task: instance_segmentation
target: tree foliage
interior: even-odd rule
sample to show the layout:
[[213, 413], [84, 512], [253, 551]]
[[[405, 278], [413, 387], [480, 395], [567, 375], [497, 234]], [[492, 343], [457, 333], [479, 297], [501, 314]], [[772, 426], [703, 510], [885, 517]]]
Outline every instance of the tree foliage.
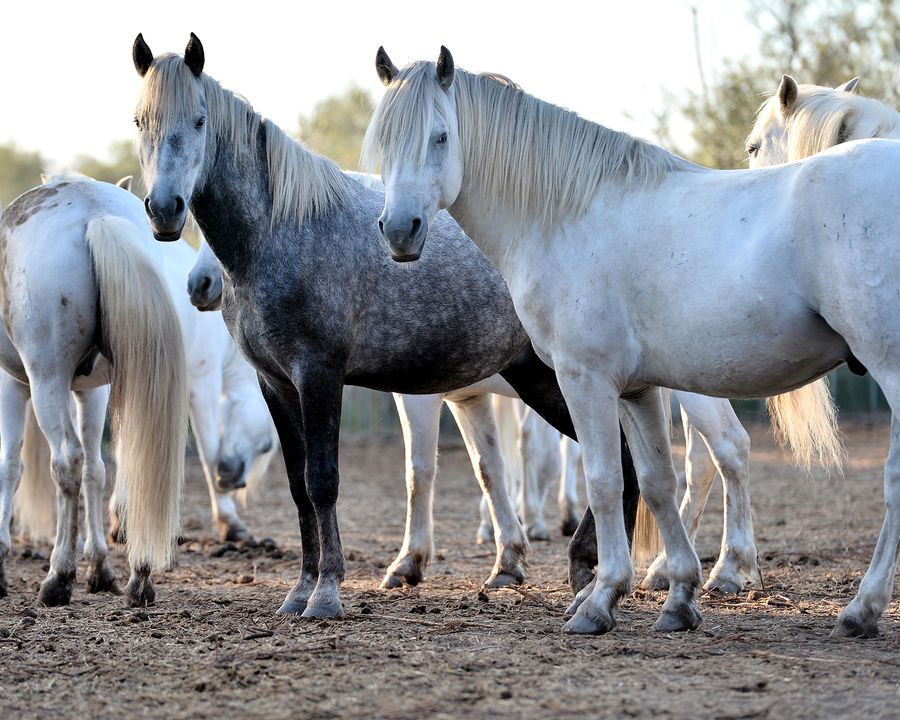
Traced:
[[[791, 74], [798, 82], [834, 86], [858, 75], [862, 77], [859, 88], [863, 95], [882, 100], [895, 107], [900, 106], [900, 87], [898, 73], [900, 66], [900, 3], [895, 0], [756, 0], [749, 3], [750, 18], [760, 34], [760, 51], [751, 59], [729, 60], [711, 73], [708, 89], [690, 92], [679, 98], [669, 97], [658, 119], [658, 134], [662, 142], [699, 163], [710, 167], [731, 168], [747, 166], [744, 144], [756, 111], [765, 94], [775, 90], [783, 73]], [[679, 151], [673, 144], [671, 130], [678, 115], [687, 122], [694, 149]], [[700, 33], [704, 29], [700, 17]]]
[[357, 169], [362, 142], [373, 108], [373, 100], [366, 90], [352, 85], [345, 93], [327, 98], [317, 104], [309, 116], [300, 116], [299, 126], [299, 135], [310, 148], [336, 162], [344, 169]]
[[13, 143], [0, 145], [0, 202], [5, 206], [23, 192], [40, 184], [41, 180], [40, 176], [45, 167], [45, 161], [39, 152], [25, 151]]

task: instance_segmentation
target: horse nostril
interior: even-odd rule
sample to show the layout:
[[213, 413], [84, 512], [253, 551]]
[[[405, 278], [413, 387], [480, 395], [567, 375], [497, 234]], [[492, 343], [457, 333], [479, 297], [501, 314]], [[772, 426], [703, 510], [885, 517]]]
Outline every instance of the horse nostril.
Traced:
[[185, 205], [184, 199], [180, 196], [176, 196], [175, 201], [175, 215], [178, 216], [183, 212]]
[[211, 277], [206, 276], [201, 279], [199, 284], [199, 288], [198, 288], [200, 292], [206, 292], [210, 288], [211, 284]]
[[378, 221], [378, 227], [380, 232], [384, 237], [384, 223], [380, 218]]
[[144, 200], [145, 211], [148, 216], [152, 217], [153, 213], [151, 205], [150, 197], [151, 196], [147, 195]]
[[410, 238], [415, 238], [419, 233], [419, 231], [422, 225], [422, 222], [420, 218], [413, 218], [412, 223], [410, 234]]

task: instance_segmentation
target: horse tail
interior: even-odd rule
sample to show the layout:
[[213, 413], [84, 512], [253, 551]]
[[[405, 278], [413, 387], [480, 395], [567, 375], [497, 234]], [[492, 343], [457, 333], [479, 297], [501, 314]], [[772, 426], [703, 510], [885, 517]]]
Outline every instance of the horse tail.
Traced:
[[775, 439], [783, 446], [789, 445], [792, 450], [795, 464], [807, 470], [816, 465], [828, 468], [833, 467], [840, 470], [843, 458], [843, 447], [837, 423], [837, 412], [830, 392], [827, 378], [823, 378], [796, 390], [766, 399]]
[[29, 402], [26, 413], [22, 454], [24, 468], [21, 480], [13, 500], [13, 513], [20, 533], [27, 534], [32, 542], [54, 544], [56, 529], [56, 490], [51, 473], [50, 448], [36, 419], [32, 406]]
[[111, 355], [111, 414], [116, 464], [116, 497], [127, 496], [119, 512], [125, 528], [130, 566], [163, 569], [171, 563], [179, 522], [179, 507], [183, 476], [188, 414], [187, 372], [182, 332], [167, 286], [142, 247], [139, 228], [124, 218], [108, 216], [90, 221], [85, 234], [100, 292], [102, 336]]

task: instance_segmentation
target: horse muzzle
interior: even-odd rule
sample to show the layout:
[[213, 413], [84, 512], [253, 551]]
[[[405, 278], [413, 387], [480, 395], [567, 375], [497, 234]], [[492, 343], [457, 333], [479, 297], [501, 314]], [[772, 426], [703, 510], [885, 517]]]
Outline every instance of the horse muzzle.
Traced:
[[180, 239], [187, 216], [186, 204], [183, 198], [179, 195], [167, 200], [160, 201], [148, 194], [144, 202], [145, 211], [154, 237], [157, 241], [168, 242]]
[[387, 223], [380, 219], [379, 228], [393, 260], [397, 262], [409, 262], [418, 260], [422, 253], [427, 233], [427, 227], [421, 219], [417, 217], [407, 221]]
[[216, 282], [213, 278], [208, 275], [204, 275], [197, 277], [189, 276], [188, 289], [189, 296], [192, 305], [201, 311], [214, 311], [219, 309], [221, 305], [222, 291], [221, 282]]
[[216, 473], [216, 483], [217, 489], [221, 492], [227, 492], [240, 489], [246, 487], [245, 464], [241, 459], [225, 457], [220, 460], [217, 466]]

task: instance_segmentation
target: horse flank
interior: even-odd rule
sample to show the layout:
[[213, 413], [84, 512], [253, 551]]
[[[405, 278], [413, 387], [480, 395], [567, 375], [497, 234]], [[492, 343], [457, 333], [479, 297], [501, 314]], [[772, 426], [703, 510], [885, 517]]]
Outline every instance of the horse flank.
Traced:
[[206, 99], [208, 132], [214, 143], [230, 147], [237, 158], [243, 152], [252, 152], [259, 132], [264, 132], [269, 176], [269, 187], [272, 198], [272, 226], [279, 222], [293, 220], [299, 223], [327, 214], [332, 207], [346, 202], [346, 191], [341, 171], [336, 164], [310, 151], [301, 143], [291, 138], [274, 123], [255, 112], [248, 101], [223, 87], [206, 73], [196, 79], [178, 54], [167, 54], [156, 59], [146, 75], [135, 117], [146, 131], [162, 137], [186, 115], [201, 118], [204, 113], [196, 83], [200, 81]]
[[[589, 121], [572, 112], [529, 95], [505, 77], [494, 74], [475, 75], [456, 68], [452, 90], [459, 120], [459, 132], [467, 183], [475, 193], [502, 198], [516, 217], [534, 219], [547, 227], [556, 222], [583, 217], [602, 185], [612, 180], [643, 187], [658, 183], [669, 170], [700, 168], [654, 144]], [[453, 115], [450, 96], [434, 81], [435, 63], [418, 61], [400, 71], [376, 107], [363, 144], [362, 164], [372, 171], [381, 157], [418, 157], [423, 164], [436, 109], [447, 122]]]

